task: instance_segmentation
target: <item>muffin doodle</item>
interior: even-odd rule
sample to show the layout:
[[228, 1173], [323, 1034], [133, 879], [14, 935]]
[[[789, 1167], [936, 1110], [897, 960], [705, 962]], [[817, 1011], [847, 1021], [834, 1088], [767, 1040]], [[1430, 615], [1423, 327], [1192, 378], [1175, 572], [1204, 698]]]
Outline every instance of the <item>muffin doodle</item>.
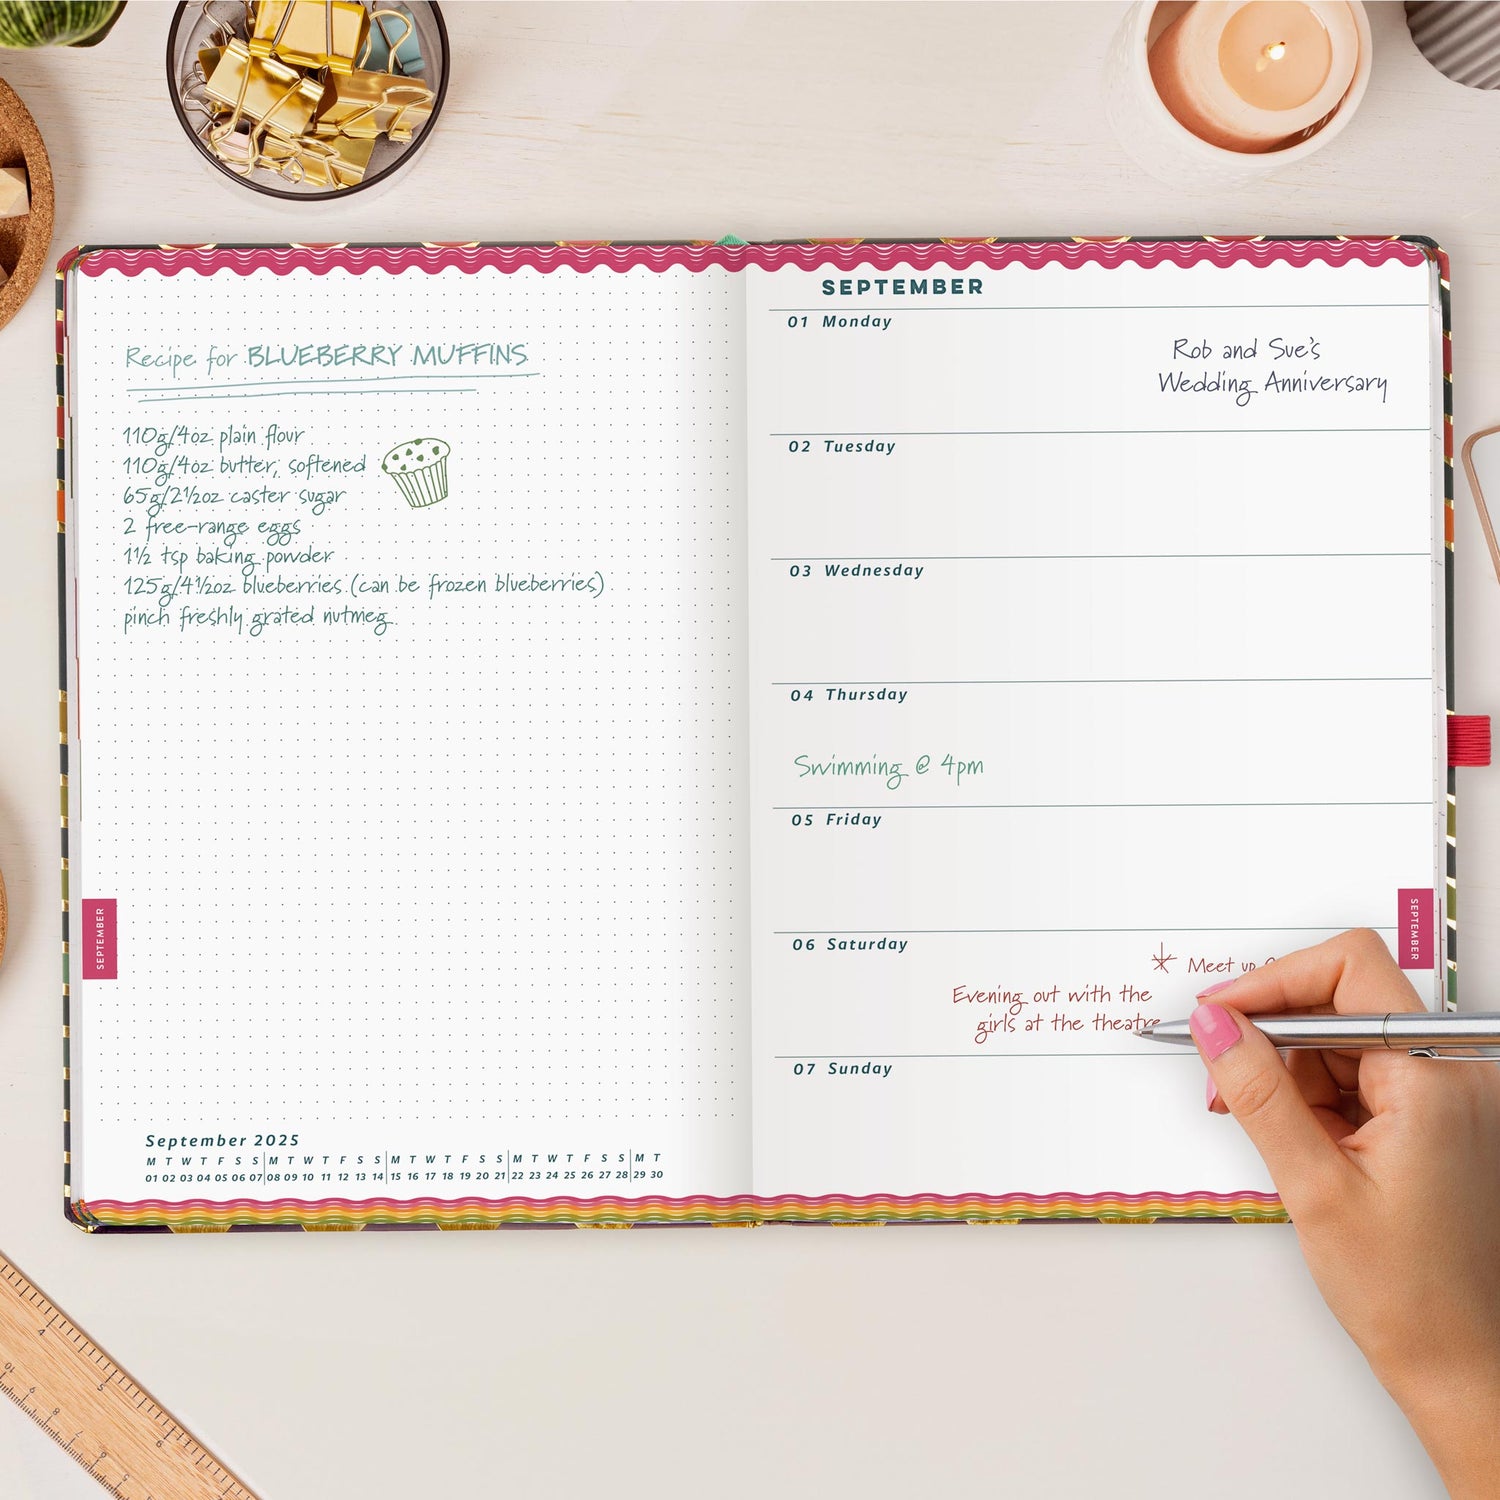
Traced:
[[397, 445], [386, 454], [381, 463], [382, 470], [394, 480], [411, 507], [418, 508], [431, 505], [446, 498], [448, 493], [448, 459], [451, 449], [450, 444], [443, 439], [424, 437], [412, 439]]

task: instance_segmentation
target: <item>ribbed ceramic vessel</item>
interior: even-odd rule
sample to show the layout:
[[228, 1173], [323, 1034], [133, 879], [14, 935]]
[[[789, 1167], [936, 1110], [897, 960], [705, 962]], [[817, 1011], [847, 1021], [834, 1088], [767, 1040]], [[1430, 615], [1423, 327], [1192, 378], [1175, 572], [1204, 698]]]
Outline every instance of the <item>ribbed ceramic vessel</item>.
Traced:
[[1456, 83], [1479, 89], [1500, 89], [1500, 3], [1490, 0], [1410, 0], [1405, 7], [1409, 29], [1417, 47], [1433, 66]]

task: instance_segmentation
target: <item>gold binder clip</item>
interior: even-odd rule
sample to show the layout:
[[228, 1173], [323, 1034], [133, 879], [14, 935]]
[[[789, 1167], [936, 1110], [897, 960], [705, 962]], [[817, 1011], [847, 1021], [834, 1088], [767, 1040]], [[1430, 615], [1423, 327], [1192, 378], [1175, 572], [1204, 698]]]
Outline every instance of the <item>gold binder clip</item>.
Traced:
[[243, 39], [234, 38], [225, 47], [205, 87], [209, 98], [230, 107], [229, 129], [235, 129], [245, 118], [275, 135], [293, 139], [304, 133], [325, 96], [326, 84], [274, 58], [252, 55]]
[[[336, 96], [320, 113], [315, 131], [319, 137], [388, 135], [394, 142], [406, 142], [430, 117], [435, 95], [427, 85], [394, 70], [400, 66], [397, 53], [415, 33], [411, 18], [398, 11], [378, 8], [371, 16], [372, 27], [353, 71], [330, 80]], [[374, 47], [376, 28], [389, 51], [388, 72], [366, 69]], [[384, 25], [387, 18], [399, 23], [402, 30], [393, 42]]]
[[393, 75], [356, 70], [352, 73], [330, 80], [337, 96], [319, 115], [314, 132], [320, 137], [374, 137], [385, 135], [398, 142], [409, 141], [415, 131], [429, 119], [434, 96], [425, 85]]
[[369, 32], [369, 13], [359, 0], [258, 0], [248, 50], [258, 58], [274, 57], [285, 63], [316, 69], [325, 67], [344, 75], [353, 69], [355, 59], [365, 47]]

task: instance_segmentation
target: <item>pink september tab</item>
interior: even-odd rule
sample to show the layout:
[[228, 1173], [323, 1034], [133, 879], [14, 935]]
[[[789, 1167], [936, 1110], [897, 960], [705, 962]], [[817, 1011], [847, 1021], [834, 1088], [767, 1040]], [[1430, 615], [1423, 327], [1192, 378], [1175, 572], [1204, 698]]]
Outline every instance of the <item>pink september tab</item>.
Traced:
[[1415, 888], [1399, 888], [1398, 893], [1397, 932], [1398, 937], [1397, 954], [1400, 967], [1406, 970], [1431, 970], [1435, 961], [1434, 893], [1431, 889]]
[[118, 976], [117, 935], [117, 900], [111, 898], [87, 900], [82, 903], [80, 946], [82, 957], [82, 979], [115, 980]]

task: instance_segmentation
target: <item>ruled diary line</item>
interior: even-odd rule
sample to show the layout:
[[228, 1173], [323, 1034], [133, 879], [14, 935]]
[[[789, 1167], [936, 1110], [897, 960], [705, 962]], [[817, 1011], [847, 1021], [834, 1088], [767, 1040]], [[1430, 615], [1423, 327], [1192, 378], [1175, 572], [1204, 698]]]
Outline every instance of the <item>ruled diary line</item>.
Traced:
[[1084, 560], [1090, 561], [1117, 560], [1263, 560], [1397, 558], [1431, 558], [1431, 551], [1426, 549], [1403, 551], [1342, 551], [1254, 553], [1248, 552], [1210, 553], [1157, 553], [1135, 554], [1097, 553], [1071, 554], [963, 554], [929, 555], [878, 554], [870, 555], [794, 555], [772, 556], [769, 560], [775, 563], [796, 562], [876, 562], [997, 561]]
[[[1396, 303], [1353, 303], [1151, 304], [955, 305], [904, 306], [883, 304], [872, 309], [860, 307], [884, 314], [902, 312], [966, 312], [1143, 311], [1239, 310], [1258, 311], [1301, 310], [1364, 310], [1421, 308], [1425, 313], [1431, 310], [1428, 302], [1400, 302]], [[816, 307], [782, 307], [765, 309], [770, 314], [814, 314], [835, 315], [828, 304]]]
[[879, 686], [987, 686], [1058, 685], [1081, 686], [1119, 685], [1271, 685], [1351, 683], [1429, 683], [1433, 680], [1429, 674], [1385, 676], [1237, 677], [1196, 677], [1140, 679], [1120, 678], [1062, 679], [903, 679], [887, 678], [866, 680], [811, 676], [789, 680], [772, 680], [769, 685], [779, 687], [800, 687], [810, 684], [846, 687]]
[[776, 439], [941, 437], [954, 436], [1073, 436], [1198, 435], [1307, 435], [1328, 434], [1427, 433], [1434, 430], [1425, 425], [1398, 427], [1312, 427], [1151, 429], [1147, 428], [1115, 429], [1004, 429], [982, 430], [844, 430], [772, 431], [766, 435]]
[[1153, 934], [1170, 937], [1190, 933], [1251, 933], [1271, 936], [1294, 932], [1336, 933], [1356, 928], [1365, 928], [1379, 933], [1397, 931], [1395, 927], [1368, 922], [1353, 921], [1346, 923], [1316, 926], [1282, 926], [1278, 925], [1189, 927], [1166, 925], [1143, 927], [913, 929], [886, 927], [875, 929], [845, 929], [834, 927], [811, 929], [773, 929], [773, 936], [867, 936], [882, 935], [901, 936], [966, 935], [1047, 936], [1101, 934]]
[[1413, 800], [1295, 801], [1252, 801], [1065, 803], [989, 804], [959, 803], [929, 804], [905, 804], [892, 802], [879, 804], [772, 804], [772, 811], [808, 812], [813, 811], [873, 811], [885, 813], [923, 810], [962, 811], [985, 810], [1158, 810], [1191, 809], [1351, 808], [1356, 807], [1430, 807], [1430, 799]]
[[1189, 1048], [1171, 1049], [1158, 1047], [1138, 1053], [1132, 1050], [1044, 1052], [1039, 1051], [942, 1053], [892, 1053], [860, 1052], [839, 1054], [828, 1052], [796, 1054], [774, 1054], [775, 1060], [810, 1061], [891, 1060], [929, 1060], [944, 1059], [979, 1060], [1001, 1060], [1142, 1057], [1183, 1060], [1199, 1058], [1197, 1052]]

